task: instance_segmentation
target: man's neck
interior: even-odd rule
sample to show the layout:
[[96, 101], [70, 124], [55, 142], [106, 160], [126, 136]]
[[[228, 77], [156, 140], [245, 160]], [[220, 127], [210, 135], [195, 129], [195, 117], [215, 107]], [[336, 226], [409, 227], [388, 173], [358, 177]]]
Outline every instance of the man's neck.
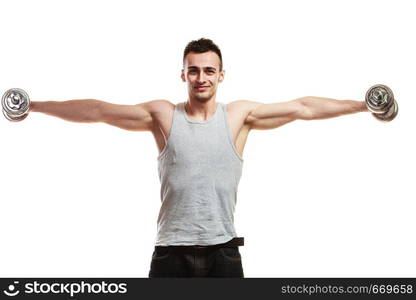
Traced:
[[205, 102], [203, 102], [196, 100], [188, 98], [187, 102], [185, 102], [185, 109], [188, 116], [193, 118], [194, 119], [198, 120], [203, 121], [210, 119], [215, 113], [217, 108], [217, 104], [215, 100], [215, 97], [212, 97], [211, 99]]

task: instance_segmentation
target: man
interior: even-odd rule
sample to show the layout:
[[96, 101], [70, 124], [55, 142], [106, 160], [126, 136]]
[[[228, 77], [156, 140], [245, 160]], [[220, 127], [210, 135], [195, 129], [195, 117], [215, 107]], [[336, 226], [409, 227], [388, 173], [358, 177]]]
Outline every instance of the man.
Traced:
[[157, 222], [158, 229], [156, 243], [150, 267], [149, 277], [244, 277], [241, 258], [238, 247], [242, 245], [242, 238], [238, 238], [234, 226], [234, 213], [238, 184], [241, 176], [243, 161], [243, 151], [249, 132], [254, 129], [261, 130], [276, 128], [295, 120], [309, 120], [324, 119], [354, 113], [367, 111], [365, 101], [341, 100], [308, 96], [286, 102], [267, 104], [246, 100], [239, 100], [226, 104], [216, 102], [217, 85], [225, 79], [220, 49], [211, 40], [202, 38], [190, 42], [185, 48], [183, 60], [182, 80], [187, 83], [188, 93], [187, 101], [175, 105], [164, 99], [155, 100], [134, 105], [119, 105], [91, 99], [62, 101], [31, 102], [30, 111], [41, 112], [73, 122], [102, 122], [128, 130], [152, 132], [159, 150], [158, 163], [159, 178], [161, 182], [161, 206]]

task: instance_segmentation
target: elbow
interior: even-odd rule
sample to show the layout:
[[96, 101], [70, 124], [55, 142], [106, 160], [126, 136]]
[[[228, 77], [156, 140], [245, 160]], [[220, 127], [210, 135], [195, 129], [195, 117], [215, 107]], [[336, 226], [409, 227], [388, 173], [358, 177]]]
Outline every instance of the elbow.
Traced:
[[90, 103], [92, 103], [91, 107], [90, 108], [90, 112], [87, 114], [88, 116], [86, 121], [89, 122], [102, 122], [104, 119], [104, 109], [103, 102], [99, 100], [93, 99], [89, 99]]
[[310, 96], [305, 96], [307, 97], [304, 97], [297, 99], [298, 104], [297, 115], [297, 119], [304, 120], [313, 120], [315, 119], [315, 115], [312, 108], [310, 104], [314, 97]]

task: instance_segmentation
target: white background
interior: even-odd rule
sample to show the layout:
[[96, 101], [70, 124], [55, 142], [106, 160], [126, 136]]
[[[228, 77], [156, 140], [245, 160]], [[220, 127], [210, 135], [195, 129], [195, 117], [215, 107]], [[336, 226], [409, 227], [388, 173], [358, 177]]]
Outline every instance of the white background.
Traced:
[[[15, 86], [26, 90], [33, 101], [84, 99], [92, 98], [119, 104], [133, 104], [163, 98], [177, 104], [187, 99], [186, 85], [180, 79], [183, 49], [189, 41], [203, 37], [210, 38], [222, 49], [226, 79], [219, 87], [217, 101], [227, 103], [239, 99], [273, 103], [311, 95], [338, 99], [363, 100], [366, 90], [374, 84], [382, 83], [391, 87], [400, 106], [398, 117], [390, 123], [379, 122], [367, 112], [318, 121], [296, 121], [276, 129], [251, 132], [243, 156], [245, 160], [239, 188], [235, 219], [237, 234], [245, 237], [246, 246], [240, 248], [246, 277], [383, 277], [416, 276], [415, 209], [415, 93], [415, 7], [411, 1], [157, 1], [1, 1], [0, 94]], [[14, 123], [0, 118], [1, 149], [0, 194], [0, 277], [147, 277], [156, 235], [156, 221], [160, 205], [156, 157], [158, 153], [152, 133], [127, 131], [101, 123], [90, 124], [69, 122], [39, 113], [32, 113], [24, 122]]]

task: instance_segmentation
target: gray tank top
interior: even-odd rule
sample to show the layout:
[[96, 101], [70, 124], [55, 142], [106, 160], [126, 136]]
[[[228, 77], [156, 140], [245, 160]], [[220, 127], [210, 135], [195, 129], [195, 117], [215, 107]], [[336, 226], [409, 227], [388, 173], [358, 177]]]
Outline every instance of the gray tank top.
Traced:
[[234, 214], [237, 197], [237, 191], [242, 172], [243, 160], [236, 150], [231, 138], [229, 124], [224, 103], [218, 103], [215, 114], [208, 121], [195, 121], [188, 118], [183, 103], [178, 103], [175, 108], [171, 131], [166, 145], [158, 157], [158, 171], [161, 184], [161, 205], [157, 223], [157, 231], [156, 246], [179, 245], [210, 245], [224, 243], [237, 236], [234, 224]]

